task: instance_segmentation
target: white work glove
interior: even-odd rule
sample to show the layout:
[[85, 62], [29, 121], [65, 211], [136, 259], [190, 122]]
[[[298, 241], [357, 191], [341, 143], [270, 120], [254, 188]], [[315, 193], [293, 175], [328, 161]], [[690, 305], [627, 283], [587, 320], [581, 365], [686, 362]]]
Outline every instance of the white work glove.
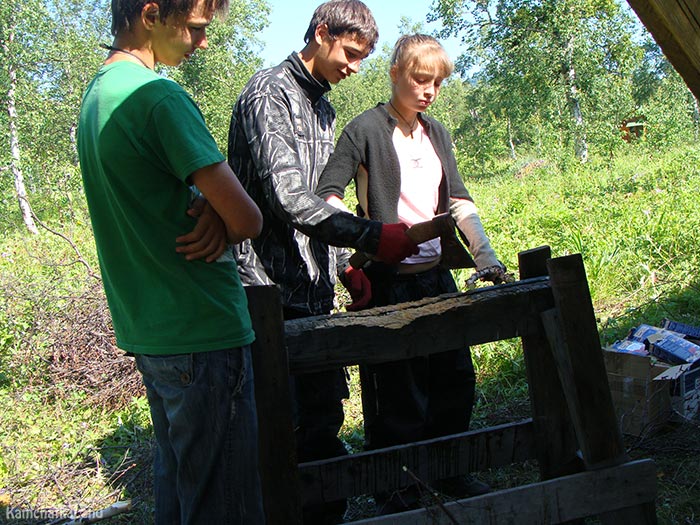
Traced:
[[481, 223], [476, 205], [472, 201], [465, 199], [450, 199], [450, 212], [460, 230], [468, 240], [468, 247], [477, 266], [477, 271], [467, 280], [467, 286], [472, 287], [477, 280], [490, 281], [496, 284], [514, 281], [514, 277], [507, 273], [505, 265], [498, 260]]

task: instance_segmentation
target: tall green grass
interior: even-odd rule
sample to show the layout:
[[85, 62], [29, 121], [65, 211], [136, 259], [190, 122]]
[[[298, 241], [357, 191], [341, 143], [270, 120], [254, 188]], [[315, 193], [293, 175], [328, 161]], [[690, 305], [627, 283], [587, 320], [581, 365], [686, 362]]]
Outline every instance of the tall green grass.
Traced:
[[[663, 153], [649, 152], [642, 146], [631, 145], [625, 156], [593, 161], [585, 165], [573, 165], [565, 172], [549, 162], [528, 172], [513, 165], [508, 173], [491, 178], [467, 179], [467, 184], [478, 205], [486, 229], [499, 256], [510, 268], [517, 269], [517, 252], [545, 244], [551, 246], [553, 256], [582, 253], [593, 301], [602, 323], [624, 323], [631, 311], [643, 308], [645, 313], [653, 303], [651, 322], [660, 321], [659, 316], [668, 315], [680, 316], [688, 321], [700, 319], [700, 312], [692, 297], [699, 281], [697, 275], [700, 259], [700, 204], [697, 199], [700, 188], [700, 146], [688, 147]], [[613, 330], [604, 332], [605, 338], [622, 334]]]
[[[467, 176], [466, 184], [477, 203], [486, 230], [499, 257], [517, 274], [517, 252], [547, 244], [555, 257], [573, 253], [582, 253], [604, 345], [622, 336], [639, 322], [658, 324], [664, 316], [700, 325], [700, 204], [700, 146], [692, 145], [665, 152], [650, 151], [638, 143], [612, 158], [596, 159], [585, 165], [532, 158], [498, 163], [493, 175]], [[48, 226], [72, 239], [82, 258], [65, 240], [43, 229], [37, 238], [29, 238], [18, 221], [5, 229], [0, 245], [0, 477], [0, 501], [30, 508], [99, 506], [100, 501], [137, 495], [122, 485], [125, 470], [149, 446], [150, 430], [145, 399], [137, 398], [114, 411], [96, 404], [79, 387], [50, 381], [47, 368], [55, 348], [58, 315], [96, 284], [85, 266], [97, 271], [94, 248], [84, 209], [78, 208], [69, 215], [77, 219], [69, 222], [64, 212], [45, 219]], [[475, 415], [475, 427], [493, 423], [495, 414], [505, 420], [513, 407], [527, 406], [527, 387], [519, 341], [506, 341], [474, 347], [479, 397]], [[354, 370], [342, 436], [355, 451], [362, 446], [362, 420], [357, 375]], [[463, 284], [471, 272], [456, 272], [457, 282]], [[95, 302], [85, 302], [85, 309], [94, 308]], [[2, 216], [17, 215], [4, 208]], [[83, 206], [78, 195], [72, 205]]]
[[[693, 145], [661, 153], [647, 150], [643, 144], [633, 144], [616, 157], [593, 160], [587, 164], [569, 163], [565, 171], [555, 162], [532, 158], [502, 165], [493, 176], [466, 177], [465, 183], [476, 202], [486, 231], [499, 258], [517, 274], [517, 252], [548, 244], [554, 257], [577, 253], [582, 254], [603, 344], [613, 342], [639, 323], [659, 324], [664, 317], [700, 325], [700, 202], [700, 146]], [[522, 398], [527, 391], [520, 341], [504, 341], [473, 348], [479, 379], [480, 402], [475, 413], [476, 419], [492, 413], [505, 400]], [[457, 282], [463, 284], [471, 271], [456, 272]]]

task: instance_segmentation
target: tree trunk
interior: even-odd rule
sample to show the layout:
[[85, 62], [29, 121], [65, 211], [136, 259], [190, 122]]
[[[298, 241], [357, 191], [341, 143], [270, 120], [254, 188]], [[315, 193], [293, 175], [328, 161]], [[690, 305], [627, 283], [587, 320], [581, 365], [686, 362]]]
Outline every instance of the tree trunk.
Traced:
[[572, 60], [573, 50], [573, 39], [569, 39], [565, 47], [565, 60], [562, 66], [562, 75], [564, 83], [566, 87], [566, 95], [567, 103], [571, 117], [573, 121], [573, 130], [575, 153], [578, 159], [583, 163], [587, 162], [588, 158], [588, 152], [587, 141], [584, 129], [584, 122], [578, 97], [578, 91], [576, 81], [576, 75]]
[[697, 97], [689, 90], [690, 95], [693, 105], [693, 116], [694, 138], [697, 143], [700, 133], [700, 109]]
[[517, 160], [517, 156], [513, 139], [511, 121], [509, 117], [507, 117], [507, 123], [508, 135], [511, 157], [513, 160]]
[[[33, 234], [38, 234], [38, 230], [35, 223], [27, 196], [20, 160], [20, 150], [17, 126], [17, 118], [15, 92], [17, 81], [16, 71], [12, 62], [12, 60], [8, 60], [9, 87], [7, 97], [7, 110], [9, 117], [10, 145], [11, 153], [11, 170], [13, 174], [16, 194], [24, 223], [28, 230]], [[10, 57], [9, 43], [11, 43], [14, 37], [14, 33], [11, 28], [8, 35], [8, 40], [2, 43], [3, 53], [6, 57]]]

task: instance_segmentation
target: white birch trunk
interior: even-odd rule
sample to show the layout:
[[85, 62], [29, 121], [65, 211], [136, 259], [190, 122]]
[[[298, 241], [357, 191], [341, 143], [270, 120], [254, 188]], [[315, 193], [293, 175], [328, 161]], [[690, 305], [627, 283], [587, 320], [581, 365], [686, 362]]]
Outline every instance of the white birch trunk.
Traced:
[[570, 114], [573, 120], [574, 128], [573, 132], [574, 136], [574, 141], [575, 153], [577, 157], [582, 163], [586, 163], [588, 159], [588, 152], [587, 141], [584, 129], [584, 121], [578, 97], [578, 92], [576, 82], [576, 76], [575, 69], [572, 62], [573, 48], [573, 40], [568, 40], [566, 47], [566, 63], [562, 65], [562, 73], [566, 87], [566, 96]]
[[513, 139], [511, 122], [509, 116], [507, 119], [507, 123], [508, 137], [510, 149], [511, 157], [513, 160], [517, 160], [517, 156]]
[[[10, 145], [11, 153], [11, 170], [13, 175], [16, 195], [24, 223], [28, 230], [33, 234], [38, 234], [38, 230], [34, 221], [25, 186], [21, 166], [20, 148], [17, 127], [17, 118], [15, 92], [17, 81], [16, 71], [12, 62], [12, 60], [8, 60], [9, 86], [7, 100], [7, 110], [9, 117]], [[8, 37], [8, 41], [3, 42], [3, 52], [9, 59], [10, 55], [9, 45], [15, 36], [11, 28]]]

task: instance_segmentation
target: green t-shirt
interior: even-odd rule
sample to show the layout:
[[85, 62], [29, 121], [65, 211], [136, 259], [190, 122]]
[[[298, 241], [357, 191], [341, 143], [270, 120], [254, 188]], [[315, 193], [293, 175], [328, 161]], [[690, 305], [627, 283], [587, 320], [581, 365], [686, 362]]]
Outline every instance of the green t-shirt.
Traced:
[[254, 340], [245, 294], [233, 261], [212, 263], [189, 261], [175, 251], [175, 238], [192, 230], [197, 220], [186, 215], [190, 199], [189, 176], [196, 170], [224, 160], [195, 103], [179, 85], [142, 66], [126, 61], [119, 61], [103, 67], [89, 85], [83, 99], [78, 130], [78, 147], [84, 186], [91, 217], [103, 279], [118, 346], [127, 351], [142, 354], [173, 354], [217, 350], [249, 344]]

